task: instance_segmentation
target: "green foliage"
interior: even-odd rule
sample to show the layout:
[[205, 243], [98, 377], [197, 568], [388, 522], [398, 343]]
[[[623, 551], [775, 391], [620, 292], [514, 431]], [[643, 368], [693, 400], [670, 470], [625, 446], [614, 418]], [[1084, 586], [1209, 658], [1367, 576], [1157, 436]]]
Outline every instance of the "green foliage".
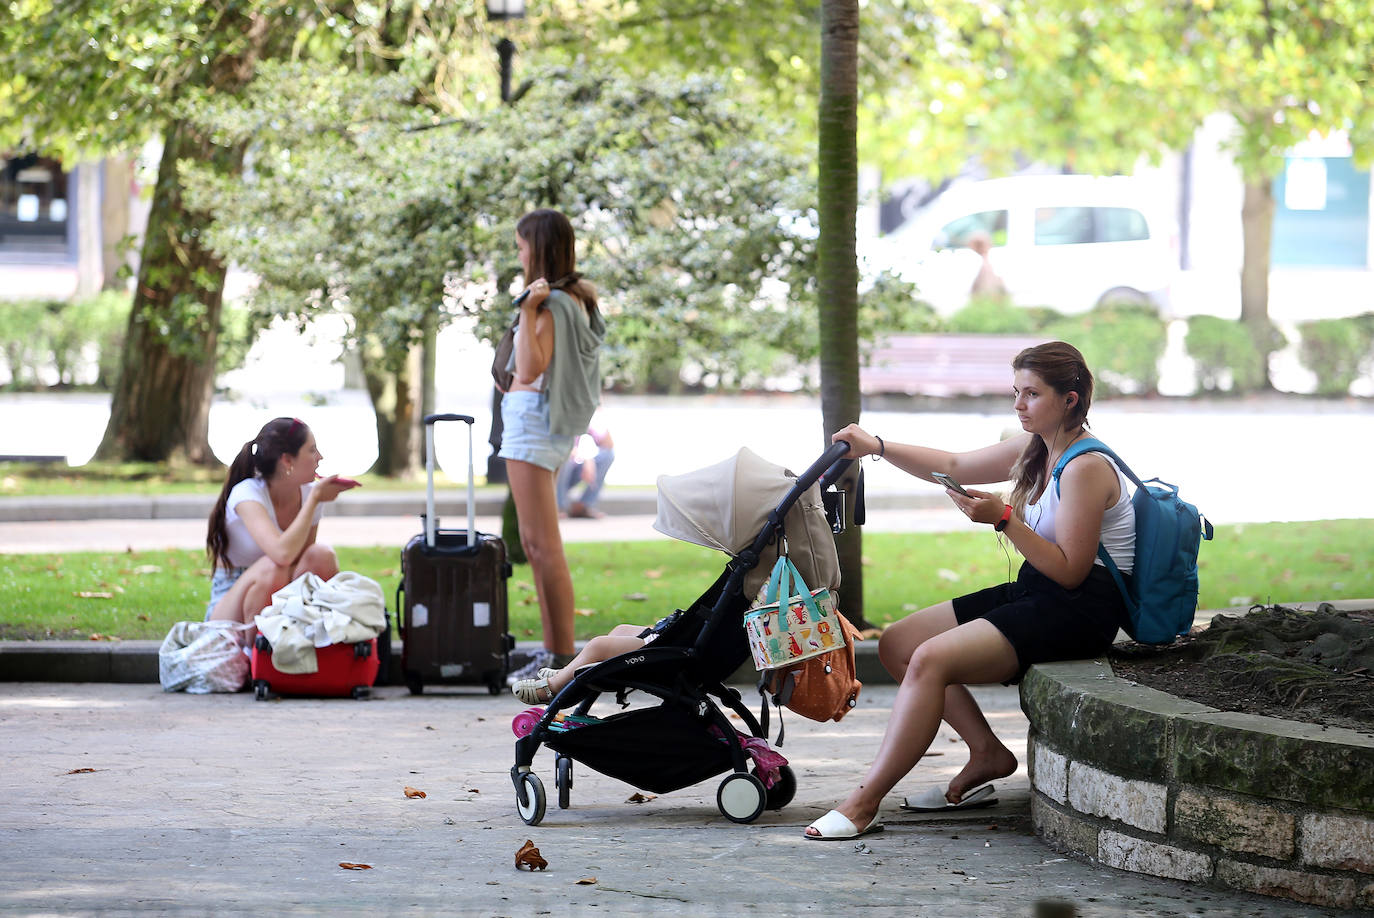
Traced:
[[33, 388], [43, 384], [43, 371], [52, 370], [56, 375], [55, 383], [66, 386], [93, 383], [100, 388], [108, 388], [113, 377], [106, 372], [112, 367], [117, 367], [130, 305], [130, 296], [126, 293], [107, 291], [94, 296], [72, 301], [19, 301], [0, 304], [5, 320], [0, 326], [0, 349], [11, 377], [8, 388]]
[[1038, 316], [1031, 311], [1014, 305], [1004, 298], [978, 297], [970, 300], [967, 304], [948, 318], [946, 325], [947, 331], [963, 333], [994, 334], [1028, 334], [1036, 330]]
[[922, 333], [938, 331], [940, 327], [940, 318], [933, 308], [920, 300], [915, 285], [886, 270], [874, 278], [873, 285], [859, 294], [858, 335], [861, 348], [870, 347], [884, 335], [895, 333]]
[[352, 318], [354, 340], [397, 362], [419, 340], [422, 316], [438, 311], [441, 324], [463, 314], [477, 317], [479, 333], [493, 341], [510, 319], [505, 291], [518, 271], [512, 230], [519, 214], [538, 206], [558, 207], [573, 219], [580, 241], [579, 267], [598, 286], [610, 330], [602, 362], [609, 382], [631, 389], [670, 385], [683, 365], [730, 388], [757, 384], [780, 367], [815, 355], [815, 332], [807, 302], [814, 243], [800, 230], [810, 192], [799, 177], [805, 167], [769, 143], [757, 117], [733, 104], [715, 81], [672, 74], [636, 81], [590, 66], [541, 70], [519, 103], [470, 120], [431, 126], [427, 113], [407, 105], [411, 90], [404, 81], [335, 74], [309, 68], [267, 66], [242, 99], [198, 98], [193, 114], [203, 128], [230, 143], [253, 140], [253, 175], [235, 182], [186, 165], [188, 198], [217, 215], [210, 241], [216, 250], [262, 276], [254, 307], [301, 317], [340, 308]]
[[1374, 316], [1367, 315], [1355, 318], [1317, 320], [1298, 324], [1301, 360], [1304, 366], [1317, 375], [1317, 395], [1338, 396], [1347, 395], [1352, 383], [1368, 370], [1374, 355], [1374, 341], [1370, 334]]
[[1241, 322], [1210, 316], [1194, 316], [1188, 320], [1188, 329], [1185, 339], [1185, 350], [1194, 361], [1199, 387], [1206, 392], [1220, 392], [1228, 389], [1236, 393], [1254, 390], [1264, 383], [1257, 372], [1262, 365], [1253, 337], [1247, 327]]
[[226, 302], [222, 307], [218, 340], [217, 375], [242, 367], [257, 336], [265, 325], [265, 317], [242, 304]]
[[1153, 394], [1158, 390], [1159, 364], [1167, 344], [1167, 326], [1151, 307], [1123, 304], [1108, 304], [1079, 316], [1061, 318], [1050, 323], [1042, 331], [1047, 337], [1067, 341], [1078, 348], [1095, 374], [1098, 394], [1103, 395], [1130, 394]]
[[[0, 639], [86, 637], [96, 634], [127, 639], [161, 639], [175, 621], [200, 617], [208, 596], [209, 571], [203, 550], [8, 555], [0, 580], [7, 601], [0, 611]], [[1199, 560], [1202, 610], [1259, 602], [1288, 602], [1366, 598], [1374, 593], [1374, 568], [1363, 562], [1374, 552], [1374, 528], [1360, 520], [1218, 526], [1215, 541], [1204, 544]], [[627, 621], [649, 623], [698, 596], [720, 572], [726, 559], [720, 554], [682, 542], [659, 540], [642, 542], [572, 543], [565, 546], [577, 596], [576, 635], [582, 641]], [[869, 534], [864, 539], [866, 616], [877, 624], [889, 624], [922, 607], [1015, 575], [1006, 554], [982, 532]], [[387, 597], [393, 596], [400, 577], [398, 547], [338, 548], [341, 566], [379, 580]], [[519, 641], [539, 635], [539, 612], [527, 566], [518, 566], [509, 584], [511, 630]], [[112, 593], [111, 598], [78, 598], [79, 592]]]

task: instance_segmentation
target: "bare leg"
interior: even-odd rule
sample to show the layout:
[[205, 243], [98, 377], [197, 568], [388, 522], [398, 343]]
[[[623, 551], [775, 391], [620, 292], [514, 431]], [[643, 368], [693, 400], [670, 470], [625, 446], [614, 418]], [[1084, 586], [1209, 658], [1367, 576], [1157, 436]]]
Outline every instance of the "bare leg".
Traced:
[[556, 654], [570, 655], [574, 653], [574, 600], [573, 587], [559, 528], [553, 471], [518, 460], [507, 460], [507, 471], [519, 521], [522, 546], [530, 563], [540, 608], [544, 648]]
[[270, 558], [264, 557], [250, 565], [211, 611], [210, 620], [223, 620], [247, 623], [252, 623], [254, 619], [270, 602], [272, 594], [291, 581], [291, 572], [288, 568], [275, 564]]
[[[970, 760], [947, 788], [946, 799], [957, 803], [964, 793], [990, 780], [1012, 774], [1018, 765], [1015, 755], [996, 737], [966, 686], [958, 684], [946, 687], [943, 718], [963, 739], [969, 750]], [[945, 601], [917, 612], [886, 628], [880, 640], [879, 657], [885, 668], [899, 684], [903, 681], [909, 661], [917, 648], [933, 637], [957, 627], [952, 602]]]
[[603, 661], [622, 654], [631, 652], [644, 646], [644, 640], [637, 636], [644, 628], [637, 626], [619, 625], [610, 634], [593, 638], [585, 644], [583, 648], [572, 661], [549, 678], [549, 683], [552, 693], [556, 694], [571, 681], [580, 667]]
[[[1017, 662], [1014, 650], [998, 630], [985, 620], [975, 620], [926, 640], [910, 658], [878, 753], [862, 783], [836, 808], [859, 828], [868, 825], [877, 813], [883, 798], [917, 764], [936, 734], [944, 713], [945, 689], [954, 684], [980, 684], [1005, 680], [1016, 672]], [[809, 828], [807, 834], [819, 834]]]

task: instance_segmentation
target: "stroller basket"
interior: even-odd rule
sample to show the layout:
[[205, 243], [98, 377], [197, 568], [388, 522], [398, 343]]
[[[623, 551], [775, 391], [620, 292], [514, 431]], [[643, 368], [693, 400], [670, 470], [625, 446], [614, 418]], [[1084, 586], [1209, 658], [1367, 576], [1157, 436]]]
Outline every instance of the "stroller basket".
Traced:
[[643, 790], [655, 793], [667, 793], [690, 786], [732, 769], [732, 758], [728, 744], [708, 734], [710, 723], [671, 704], [666, 704], [620, 713], [598, 722], [559, 733], [550, 732], [544, 743], [557, 752], [571, 757], [597, 771]]

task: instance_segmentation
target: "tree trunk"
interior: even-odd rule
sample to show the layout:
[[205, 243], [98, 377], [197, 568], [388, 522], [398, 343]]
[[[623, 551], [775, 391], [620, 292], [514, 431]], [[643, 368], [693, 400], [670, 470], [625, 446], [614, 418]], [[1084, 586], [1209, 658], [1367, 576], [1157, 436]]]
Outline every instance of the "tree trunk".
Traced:
[[[828, 445], [830, 434], [859, 419], [858, 278], [856, 247], [856, 222], [859, 177], [857, 143], [859, 0], [824, 0], [822, 7], [821, 64], [818, 152], [819, 181], [818, 194], [819, 228], [817, 276], [823, 436], [823, 445]], [[843, 613], [860, 629], [872, 627], [863, 614], [862, 532], [850, 519], [848, 529], [836, 539], [842, 577], [841, 592]], [[845, 485], [852, 495], [859, 468], [856, 462]]]
[[1241, 317], [1255, 343], [1260, 364], [1256, 378], [1260, 380], [1259, 389], [1272, 389], [1268, 366], [1270, 353], [1277, 347], [1268, 317], [1268, 282], [1271, 263], [1272, 229], [1276, 207], [1270, 177], [1246, 178], [1242, 215], [1243, 231], [1243, 258], [1241, 274]]
[[[423, 466], [419, 448], [421, 367], [423, 346], [415, 346], [396, 369], [389, 368], [383, 360], [370, 359], [367, 352], [362, 357], [363, 373], [374, 410], [378, 452], [378, 459], [372, 470], [376, 474], [393, 477], [418, 478]], [[379, 344], [369, 349], [379, 356], [382, 349]]]
[[210, 217], [185, 209], [176, 163], [182, 159], [214, 162], [224, 170], [237, 171], [241, 163], [241, 151], [216, 146], [181, 122], [173, 122], [168, 129], [140, 262], [139, 276], [106, 431], [95, 456], [100, 460], [179, 461], [210, 465], [218, 463], [208, 444], [208, 416], [214, 381], [225, 264], [201, 243]]
[[127, 157], [113, 156], [106, 159], [103, 164], [103, 177], [104, 191], [101, 204], [102, 238], [102, 290], [119, 290], [126, 289], [124, 278], [120, 276], [120, 270], [125, 263], [123, 239], [129, 234], [131, 185], [133, 178], [133, 161]]

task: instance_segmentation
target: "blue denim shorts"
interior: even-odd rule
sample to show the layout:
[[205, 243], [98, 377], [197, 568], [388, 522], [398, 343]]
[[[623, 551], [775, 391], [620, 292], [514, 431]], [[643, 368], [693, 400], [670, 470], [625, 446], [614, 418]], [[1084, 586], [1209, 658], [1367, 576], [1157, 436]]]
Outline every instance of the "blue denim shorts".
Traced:
[[501, 412], [503, 427], [502, 444], [498, 454], [501, 459], [522, 461], [553, 471], [559, 469], [571, 453], [576, 440], [573, 436], [553, 435], [550, 430], [550, 414], [547, 394], [527, 391], [507, 392], [502, 399]]
[[210, 598], [206, 608], [205, 619], [208, 621], [215, 606], [233, 586], [246, 569], [241, 567], [225, 568], [216, 567], [212, 576]]

